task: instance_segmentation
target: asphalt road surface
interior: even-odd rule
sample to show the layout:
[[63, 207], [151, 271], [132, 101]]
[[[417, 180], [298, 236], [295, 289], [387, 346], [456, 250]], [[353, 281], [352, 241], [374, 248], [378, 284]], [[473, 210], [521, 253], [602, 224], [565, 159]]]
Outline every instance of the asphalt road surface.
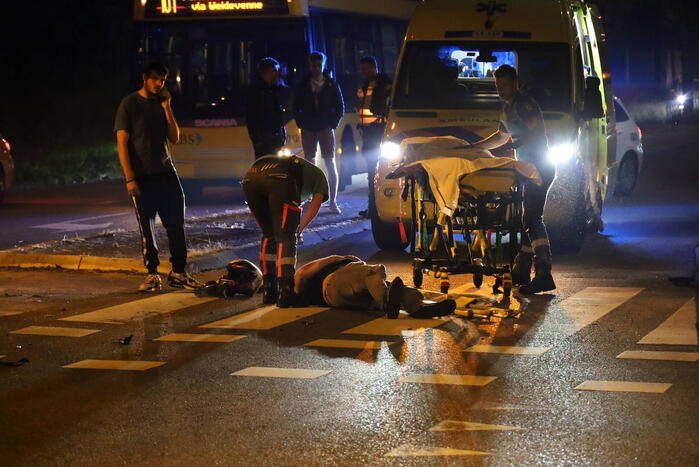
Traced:
[[[278, 309], [259, 306], [259, 299], [207, 300], [172, 291], [146, 297], [133, 292], [138, 276], [46, 271], [0, 271], [0, 363], [29, 359], [22, 367], [0, 366], [0, 459], [7, 465], [542, 465], [696, 466], [699, 458], [699, 357], [696, 288], [674, 286], [667, 277], [691, 272], [699, 236], [699, 199], [696, 195], [697, 164], [693, 145], [671, 133], [656, 142], [636, 194], [606, 206], [606, 233], [589, 237], [581, 254], [556, 257], [557, 293], [510, 303], [524, 311], [520, 318], [478, 322], [455, 319], [416, 321], [403, 316], [392, 322], [370, 312], [328, 309]], [[333, 253], [352, 254], [387, 265], [391, 277], [400, 275], [410, 283], [409, 255], [378, 252], [367, 232], [301, 249], [301, 262]], [[466, 275], [453, 283], [453, 291], [488, 294], [488, 286], [475, 291]], [[119, 342], [132, 335], [128, 345]]]
[[[4, 204], [0, 205], [0, 218], [3, 230], [0, 236], [0, 250], [35, 243], [61, 239], [65, 237], [82, 236], [99, 233], [105, 230], [127, 229], [137, 229], [133, 206], [121, 181], [49, 187], [37, 189], [16, 189], [8, 193]], [[242, 205], [242, 193], [239, 187], [234, 185], [229, 187], [207, 187], [202, 197], [188, 203], [187, 216], [201, 216], [224, 212]]]

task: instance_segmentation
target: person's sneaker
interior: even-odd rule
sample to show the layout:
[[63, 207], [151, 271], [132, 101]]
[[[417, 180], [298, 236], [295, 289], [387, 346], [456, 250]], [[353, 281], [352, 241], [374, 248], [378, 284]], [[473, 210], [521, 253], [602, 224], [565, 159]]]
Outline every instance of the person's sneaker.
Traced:
[[142, 292], [154, 292], [162, 290], [162, 280], [159, 274], [148, 274], [144, 282], [139, 285], [138, 290]]
[[182, 288], [186, 289], [193, 290], [201, 286], [201, 283], [199, 282], [187, 273], [179, 273], [171, 272], [168, 276], [168, 285], [174, 288]]
[[550, 272], [539, 272], [529, 284], [521, 286], [518, 290], [520, 294], [527, 295], [531, 295], [556, 289], [556, 285]]
[[456, 310], [456, 302], [451, 299], [447, 299], [435, 303], [423, 304], [416, 312], [410, 313], [412, 318], [426, 319], [450, 315]]
[[328, 205], [328, 211], [333, 214], [341, 214], [342, 212], [341, 210], [336, 203], [332, 203]]
[[365, 210], [359, 211], [358, 215], [361, 217], [368, 219], [370, 217], [369, 210], [367, 209]]
[[400, 277], [396, 277], [392, 282], [389, 288], [384, 311], [389, 319], [397, 319], [399, 315], [403, 289], [404, 289], [404, 283]]

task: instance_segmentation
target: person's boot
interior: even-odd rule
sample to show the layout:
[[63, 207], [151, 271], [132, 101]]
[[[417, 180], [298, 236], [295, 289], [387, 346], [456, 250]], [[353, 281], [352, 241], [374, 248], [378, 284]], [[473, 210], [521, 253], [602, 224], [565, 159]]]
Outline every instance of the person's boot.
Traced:
[[384, 311], [389, 319], [397, 319], [400, 312], [402, 295], [404, 287], [404, 283], [400, 277], [396, 277], [390, 285], [386, 298], [386, 302], [384, 306]]
[[520, 286], [529, 284], [531, 281], [532, 255], [519, 253], [516, 258], [513, 266], [512, 277], [513, 284]]
[[456, 310], [456, 302], [451, 299], [447, 299], [434, 303], [427, 303], [422, 305], [418, 310], [411, 313], [411, 317], [421, 319], [426, 319], [450, 315]]
[[293, 306], [295, 302], [294, 283], [294, 277], [283, 277], [278, 279], [279, 295], [277, 301], [277, 306], [280, 308], [289, 308]]
[[534, 279], [529, 284], [521, 286], [519, 289], [519, 293], [526, 295], [531, 295], [556, 289], [555, 283], [551, 273], [551, 264], [544, 264], [542, 265], [537, 265]]
[[275, 275], [267, 275], [263, 277], [263, 297], [262, 304], [269, 305], [274, 304], [278, 301], [278, 296], [277, 281]]

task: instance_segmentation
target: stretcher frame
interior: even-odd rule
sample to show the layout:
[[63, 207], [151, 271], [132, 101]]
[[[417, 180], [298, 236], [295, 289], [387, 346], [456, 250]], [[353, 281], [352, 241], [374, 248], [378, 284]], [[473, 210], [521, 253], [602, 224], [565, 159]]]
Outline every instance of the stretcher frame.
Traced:
[[421, 287], [425, 274], [440, 279], [440, 291], [447, 294], [450, 287], [450, 275], [473, 274], [473, 282], [476, 287], [481, 287], [484, 275], [496, 278], [492, 293], [501, 293], [506, 297], [510, 296], [512, 288], [512, 270], [516, 256], [520, 249], [523, 232], [522, 221], [522, 198], [524, 179], [514, 169], [504, 168], [484, 169], [465, 176], [461, 180], [471, 177], [490, 176], [500, 180], [500, 190], [504, 187], [503, 181], [510, 179], [511, 183], [505, 191], [487, 190], [483, 186], [473, 187], [460, 184], [462, 191], [457, 209], [450, 215], [439, 211], [431, 192], [427, 173], [421, 167], [406, 171], [397, 171], [395, 176], [405, 178], [403, 200], [410, 199], [412, 230], [413, 234], [410, 245], [410, 251], [413, 256], [413, 282], [416, 287]]

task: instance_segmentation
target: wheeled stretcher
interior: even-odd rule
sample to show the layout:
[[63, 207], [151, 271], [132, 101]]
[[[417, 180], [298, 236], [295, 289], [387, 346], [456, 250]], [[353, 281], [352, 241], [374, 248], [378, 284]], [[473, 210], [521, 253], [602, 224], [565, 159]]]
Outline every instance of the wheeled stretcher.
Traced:
[[[495, 277], [493, 292], [509, 296], [512, 288], [512, 268], [521, 243], [523, 233], [522, 220], [522, 198], [524, 185], [528, 180], [541, 184], [540, 176], [533, 165], [505, 157], [493, 157], [488, 151], [469, 149], [466, 142], [445, 151], [443, 138], [431, 138], [425, 146], [425, 138], [413, 138], [421, 148], [422, 155], [411, 154], [406, 146], [411, 144], [411, 139], [404, 140], [402, 148], [409, 156], [387, 178], [404, 178], [403, 200], [409, 202], [413, 236], [410, 247], [413, 258], [413, 280], [416, 287], [421, 287], [424, 275], [430, 275], [440, 279], [441, 293], [448, 293], [450, 286], [450, 275], [472, 273], [474, 286], [481, 287], [485, 275]], [[435, 153], [427, 154], [431, 146], [435, 148]], [[415, 161], [416, 156], [428, 158]], [[450, 138], [452, 144], [459, 143]]]

